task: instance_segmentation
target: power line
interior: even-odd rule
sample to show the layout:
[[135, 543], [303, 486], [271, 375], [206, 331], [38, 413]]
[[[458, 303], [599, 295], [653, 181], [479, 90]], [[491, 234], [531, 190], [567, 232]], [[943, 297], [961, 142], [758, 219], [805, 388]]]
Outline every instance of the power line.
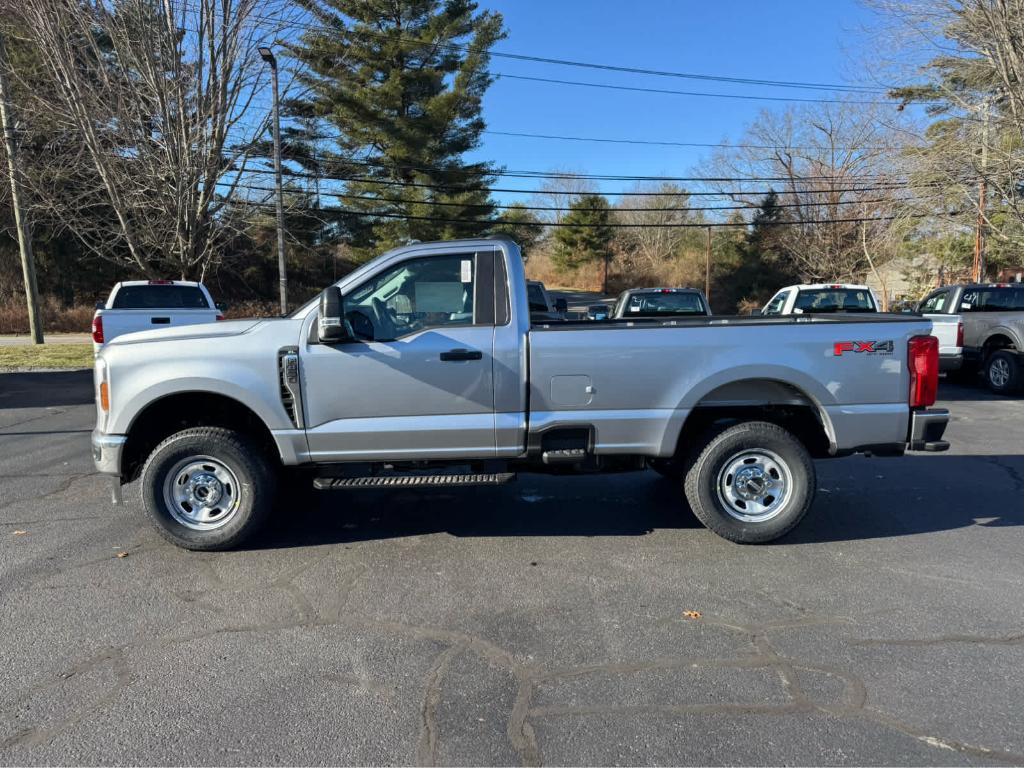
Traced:
[[[908, 189], [910, 185], [902, 182], [848, 187], [828, 187], [816, 189], [777, 189], [759, 190], [745, 189], [702, 191], [655, 192], [635, 191], [619, 191], [604, 193], [610, 196], [645, 197], [692, 197], [696, 196], [715, 197], [723, 197], [733, 195], [762, 195], [782, 192], [806, 194], [827, 194], [849, 192], [861, 192]], [[305, 178], [324, 181], [343, 181], [385, 186], [448, 190], [452, 194], [468, 192], [484, 191], [517, 194], [574, 194], [557, 190], [487, 187], [461, 187], [457, 184], [446, 184], [391, 180], [360, 176], [350, 176], [293, 172], [288, 175], [294, 178]], [[269, 169], [251, 168], [246, 173], [270, 173]], [[742, 182], [746, 179], [738, 178], [733, 181]], [[935, 186], [935, 184], [922, 184], [921, 186]]]
[[[516, 222], [516, 226], [592, 228], [596, 227], [623, 228], [656, 228], [665, 229], [688, 228], [716, 228], [750, 226], [749, 222], [671, 223], [639, 224], [618, 222], [605, 224], [589, 223], [544, 222]], [[308, 206], [299, 210], [365, 217], [422, 221], [457, 224], [473, 224], [489, 226], [501, 226], [503, 222], [492, 220], [449, 218], [408, 214], [359, 211], [341, 208], [328, 208]], [[764, 221], [759, 224], [769, 226], [799, 226], [815, 224], [857, 223], [894, 220], [902, 218], [920, 218], [926, 214], [908, 214], [904, 217], [896, 216], [851, 217], [829, 219], [807, 219], [799, 221]], [[249, 202], [257, 206], [270, 206], [274, 204], [259, 202]]]
[[[485, 129], [481, 133], [511, 137], [566, 141], [604, 143], [636, 145], [690, 147], [731, 149], [798, 150], [814, 150], [823, 148], [807, 145], [781, 145], [693, 142], [595, 137], [574, 136], [493, 130]], [[844, 151], [877, 150], [888, 149], [888, 147], [866, 145], [861, 147], [839, 147], [829, 148]], [[335, 138], [329, 135], [319, 138]]]
[[[888, 86], [878, 86], [753, 78], [662, 70], [599, 62], [589, 62], [534, 55], [491, 50], [486, 52], [488, 56], [503, 59], [641, 75], [758, 86], [860, 93], [885, 93], [893, 89]], [[370, 36], [417, 45], [467, 52], [472, 49], [467, 45], [422, 40], [401, 35], [395, 35], [363, 28], [359, 32]], [[248, 14], [248, 18], [282, 24], [295, 28], [329, 34], [338, 31], [324, 25], [261, 14]]]
[[[533, 206], [514, 204], [491, 203], [478, 206], [506, 210], [520, 210], [549, 212], [590, 211], [610, 210], [626, 213], [652, 213], [656, 212], [679, 213], [714, 211], [759, 211], [760, 205], [712, 206], [656, 207], [607, 209], [603, 208], [582, 208], [570, 206]], [[315, 195], [343, 199], [409, 205], [422, 205], [469, 208], [478, 207], [470, 203], [462, 203], [451, 201], [414, 200], [350, 194], [328, 191], [320, 191]], [[777, 203], [774, 208], [809, 208], [868, 204], [894, 202], [892, 198], [866, 199], [820, 202]], [[231, 186], [252, 191], [276, 192], [273, 187], [223, 181], [216, 183], [220, 186]], [[936, 199], [935, 196], [926, 197], [914, 196], [914, 200]], [[909, 198], [900, 198], [903, 202]]]
[[876, 105], [887, 104], [895, 106], [900, 103], [895, 100], [834, 99], [775, 96], [766, 96], [712, 92], [696, 92], [609, 84], [510, 74], [495, 72], [496, 77], [502, 78], [553, 84], [655, 94], [697, 97], [729, 98], [734, 99], [781, 102], [819, 103]]

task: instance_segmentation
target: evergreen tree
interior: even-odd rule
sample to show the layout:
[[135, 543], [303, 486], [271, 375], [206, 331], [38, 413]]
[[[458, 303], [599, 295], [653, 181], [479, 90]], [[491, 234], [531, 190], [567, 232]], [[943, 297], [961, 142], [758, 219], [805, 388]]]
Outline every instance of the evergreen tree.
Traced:
[[778, 203], [778, 195], [772, 189], [765, 196], [753, 218], [744, 246], [740, 267], [735, 278], [740, 298], [760, 303], [770, 298], [780, 286], [799, 281], [799, 277], [780, 242], [780, 227], [785, 221], [785, 213]]
[[481, 114], [481, 99], [493, 80], [488, 70], [490, 47], [504, 36], [502, 17], [494, 12], [478, 12], [474, 0], [299, 0], [321, 23], [290, 50], [307, 71], [301, 78], [310, 95], [288, 103], [292, 115], [323, 119], [340, 133], [335, 150], [317, 159], [325, 176], [346, 178], [344, 208], [361, 213], [352, 222], [353, 255], [364, 259], [410, 239], [428, 240], [480, 234], [493, 210], [488, 191], [496, 170], [489, 162], [466, 162], [463, 155], [478, 146], [485, 124]]
[[510, 237], [520, 246], [524, 260], [528, 259], [531, 251], [541, 239], [543, 233], [540, 221], [534, 213], [521, 203], [514, 203], [504, 210], [495, 220], [492, 232]]
[[607, 200], [603, 196], [595, 194], [583, 194], [572, 203], [570, 212], [563, 218], [562, 225], [555, 232], [552, 260], [558, 269], [565, 271], [574, 271], [584, 264], [599, 260], [607, 262], [611, 255], [611, 247], [615, 232], [611, 226], [611, 211]]

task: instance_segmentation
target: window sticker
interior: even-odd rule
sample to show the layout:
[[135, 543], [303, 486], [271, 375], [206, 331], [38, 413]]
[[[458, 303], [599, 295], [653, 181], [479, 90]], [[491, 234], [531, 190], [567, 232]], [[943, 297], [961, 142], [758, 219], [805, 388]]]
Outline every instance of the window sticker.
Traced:
[[461, 282], [466, 283], [472, 283], [472, 260], [467, 259], [461, 261]]

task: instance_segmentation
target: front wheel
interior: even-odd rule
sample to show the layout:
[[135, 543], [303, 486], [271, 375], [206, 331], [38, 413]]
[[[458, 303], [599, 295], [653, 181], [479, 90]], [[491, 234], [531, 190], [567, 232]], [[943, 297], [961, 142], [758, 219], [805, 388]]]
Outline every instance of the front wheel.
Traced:
[[737, 543], [765, 543], [785, 535], [800, 522], [809, 509], [816, 491], [816, 476], [813, 462], [805, 446], [784, 428], [767, 422], [744, 422], [718, 432], [711, 432], [694, 448], [692, 461], [686, 474], [685, 492], [693, 512], [704, 525], [718, 535]]
[[187, 429], [170, 436], [157, 446], [148, 459], [141, 474], [141, 488], [144, 505], [162, 535], [177, 546], [192, 550], [223, 550], [238, 546], [262, 525], [272, 505], [275, 482], [275, 476], [263, 451], [250, 438], [228, 429], [204, 427]]
[[997, 394], [1006, 395], [1014, 393], [1020, 387], [1021, 375], [1019, 360], [1018, 356], [1013, 352], [1005, 350], [998, 350], [988, 357], [985, 364], [985, 377], [990, 390]]

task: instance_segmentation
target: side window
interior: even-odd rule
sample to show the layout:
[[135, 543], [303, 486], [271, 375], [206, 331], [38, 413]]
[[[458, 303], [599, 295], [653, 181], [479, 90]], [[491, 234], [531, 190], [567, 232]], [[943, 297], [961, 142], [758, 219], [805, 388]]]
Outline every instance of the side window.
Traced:
[[936, 293], [924, 300], [920, 306], [918, 311], [922, 313], [929, 313], [934, 314], [943, 312], [945, 308], [947, 299], [949, 298], [949, 291], [942, 291]]
[[463, 326], [473, 324], [475, 307], [474, 295], [475, 259], [473, 254], [429, 257], [405, 261], [351, 291], [345, 298], [346, 318], [357, 338], [370, 341], [390, 341], [429, 327]]
[[765, 308], [762, 314], [765, 315], [776, 315], [781, 314], [789, 295], [789, 291], [783, 291], [773, 297]]
[[960, 311], [967, 312], [983, 311], [983, 304], [981, 300], [981, 293], [977, 290], [965, 290], [961, 297], [961, 302]]

